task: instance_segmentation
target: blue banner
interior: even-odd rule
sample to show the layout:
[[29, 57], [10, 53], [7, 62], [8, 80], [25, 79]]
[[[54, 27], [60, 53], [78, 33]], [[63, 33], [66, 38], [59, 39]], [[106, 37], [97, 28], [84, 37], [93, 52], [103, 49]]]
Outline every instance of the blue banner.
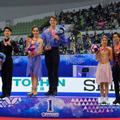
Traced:
[[[62, 77], [72, 77], [73, 75], [73, 65], [80, 65], [95, 66], [99, 63], [95, 61], [95, 55], [93, 54], [82, 54], [80, 55], [61, 55], [60, 58], [59, 72], [59, 76]], [[13, 76], [17, 76], [21, 77], [22, 76], [26, 76], [27, 59], [27, 56], [23, 57], [25, 56], [20, 56], [22, 57], [13, 57], [14, 67], [13, 72]], [[43, 77], [46, 77], [47, 75], [47, 71], [45, 63], [45, 57], [43, 56], [41, 56], [42, 60], [42, 67]]]

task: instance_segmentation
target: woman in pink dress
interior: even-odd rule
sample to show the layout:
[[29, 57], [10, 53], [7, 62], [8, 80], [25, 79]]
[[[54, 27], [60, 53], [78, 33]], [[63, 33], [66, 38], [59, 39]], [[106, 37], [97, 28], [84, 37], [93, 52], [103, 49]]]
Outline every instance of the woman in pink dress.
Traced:
[[[105, 103], [105, 104], [109, 104], [108, 97], [109, 85], [113, 84], [112, 83], [112, 75], [110, 61], [114, 60], [113, 59], [112, 53], [112, 49], [111, 48], [107, 46], [108, 40], [109, 39], [105, 36], [103, 36], [101, 41], [102, 45], [100, 49], [100, 52], [98, 53], [96, 53], [96, 58], [95, 58], [97, 62], [99, 59], [98, 67], [97, 65], [96, 79], [96, 83], [100, 85], [100, 94], [101, 92], [100, 104]], [[105, 100], [104, 97], [104, 86], [105, 88]]]

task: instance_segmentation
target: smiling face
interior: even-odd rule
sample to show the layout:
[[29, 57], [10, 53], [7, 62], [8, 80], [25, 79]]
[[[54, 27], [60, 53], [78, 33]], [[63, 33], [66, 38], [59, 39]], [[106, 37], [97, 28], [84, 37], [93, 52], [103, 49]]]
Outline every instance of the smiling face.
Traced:
[[11, 31], [9, 29], [5, 29], [4, 32], [5, 37], [9, 38], [11, 34]]
[[119, 35], [118, 34], [114, 34], [113, 37], [113, 41], [116, 43], [118, 43], [120, 39]]
[[103, 46], [107, 46], [108, 41], [107, 38], [103, 37], [105, 38], [102, 38], [101, 42]]
[[36, 28], [33, 28], [32, 32], [34, 37], [38, 37], [39, 33], [39, 31], [38, 27], [34, 27]]

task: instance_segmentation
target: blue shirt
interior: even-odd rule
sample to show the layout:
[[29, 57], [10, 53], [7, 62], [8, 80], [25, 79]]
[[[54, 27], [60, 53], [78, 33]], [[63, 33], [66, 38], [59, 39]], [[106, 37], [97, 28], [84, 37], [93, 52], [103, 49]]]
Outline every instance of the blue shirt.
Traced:
[[[45, 42], [45, 47], [46, 45], [50, 45], [52, 47], [59, 47], [59, 44], [68, 45], [68, 41], [65, 35], [65, 34], [60, 35], [59, 37], [59, 41], [58, 41], [55, 39], [53, 39], [52, 34], [50, 31], [49, 27], [48, 29], [47, 29], [42, 33], [42, 37], [44, 44]], [[55, 31], [52, 33], [55, 34]]]

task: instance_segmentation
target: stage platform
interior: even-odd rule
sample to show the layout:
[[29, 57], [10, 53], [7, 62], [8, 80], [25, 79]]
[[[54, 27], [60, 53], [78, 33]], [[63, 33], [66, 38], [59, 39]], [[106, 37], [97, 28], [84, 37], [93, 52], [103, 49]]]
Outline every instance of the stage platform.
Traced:
[[[46, 97], [47, 96], [30, 97], [21, 96], [17, 97], [10, 97], [5, 99], [7, 100], [3, 101], [0, 101], [0, 116], [8, 117], [25, 118], [120, 118], [120, 106], [118, 105], [106, 105], [102, 106], [98, 105], [98, 98], [93, 97], [75, 97], [55, 96], [57, 97], [52, 96]], [[110, 99], [112, 99], [111, 97]]]

